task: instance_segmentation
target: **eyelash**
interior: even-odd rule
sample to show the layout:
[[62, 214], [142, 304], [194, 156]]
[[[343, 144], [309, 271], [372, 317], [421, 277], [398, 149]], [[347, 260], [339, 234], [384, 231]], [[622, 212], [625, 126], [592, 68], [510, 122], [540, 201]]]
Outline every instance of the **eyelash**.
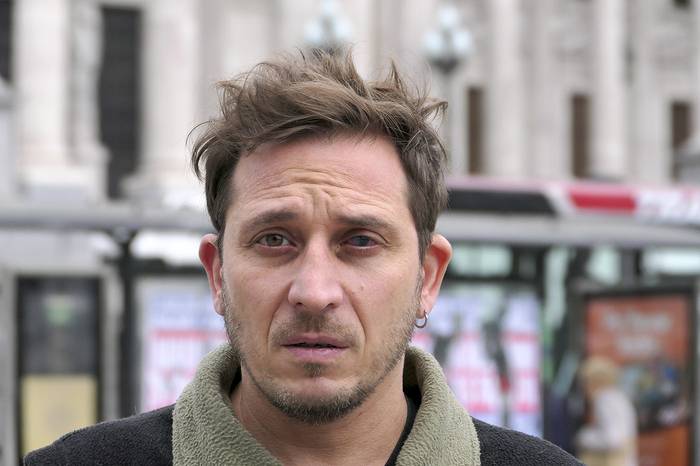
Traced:
[[[257, 238], [254, 242], [255, 244], [259, 244], [266, 247], [273, 248], [279, 248], [288, 246], [292, 245], [292, 243], [287, 236], [281, 233], [267, 233]], [[264, 244], [264, 240], [272, 237], [279, 237], [282, 241], [288, 243], [277, 246], [272, 246]]]
[[360, 248], [365, 249], [369, 248], [378, 244], [378, 243], [375, 239], [368, 235], [358, 234], [357, 234], [347, 238], [349, 239], [344, 242], [348, 243], [352, 240], [356, 238], [363, 238], [375, 244], [368, 245], [356, 246], [354, 246]]
[[[293, 245], [292, 241], [283, 233], [276, 233], [267, 233], [260, 236], [253, 241], [253, 244], [259, 245], [271, 249], [277, 249], [287, 247]], [[379, 245], [379, 241], [370, 235], [362, 234], [353, 234], [341, 242], [341, 246], [347, 244], [358, 250], [368, 250]], [[284, 243], [276, 246], [265, 244], [265, 240], [272, 237], [278, 237]], [[352, 239], [362, 238], [362, 240], [373, 244], [355, 245], [350, 244]]]

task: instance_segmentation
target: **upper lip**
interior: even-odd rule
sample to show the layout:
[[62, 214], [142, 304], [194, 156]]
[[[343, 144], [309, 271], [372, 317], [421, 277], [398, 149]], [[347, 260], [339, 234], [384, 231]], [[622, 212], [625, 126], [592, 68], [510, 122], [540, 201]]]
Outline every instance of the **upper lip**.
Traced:
[[339, 339], [328, 335], [318, 334], [298, 334], [284, 340], [283, 346], [298, 345], [298, 344], [321, 345], [326, 345], [341, 348], [345, 348], [349, 346]]

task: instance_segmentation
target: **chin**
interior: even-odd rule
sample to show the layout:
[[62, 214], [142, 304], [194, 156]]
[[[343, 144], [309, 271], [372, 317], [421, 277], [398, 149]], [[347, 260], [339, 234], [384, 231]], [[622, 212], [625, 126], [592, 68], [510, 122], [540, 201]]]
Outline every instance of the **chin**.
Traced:
[[272, 404], [288, 416], [304, 423], [315, 425], [330, 423], [345, 416], [361, 405], [369, 395], [369, 392], [359, 385], [351, 388], [342, 387], [337, 383], [325, 383], [320, 380], [316, 380], [311, 383], [303, 383], [272, 395], [268, 397]]
[[353, 391], [354, 385], [346, 382], [342, 382], [327, 377], [321, 376], [312, 377], [304, 376], [304, 377], [288, 381], [285, 385], [290, 392], [294, 393], [296, 398], [303, 401], [311, 403], [316, 402], [322, 403], [326, 400], [333, 399], [344, 393], [349, 393]]

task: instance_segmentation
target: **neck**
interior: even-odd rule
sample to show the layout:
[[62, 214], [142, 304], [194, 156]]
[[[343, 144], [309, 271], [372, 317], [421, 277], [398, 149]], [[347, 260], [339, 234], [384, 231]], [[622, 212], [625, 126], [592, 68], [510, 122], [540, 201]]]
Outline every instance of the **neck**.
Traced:
[[399, 363], [367, 399], [357, 408], [340, 419], [319, 425], [312, 425], [287, 416], [268, 402], [242, 369], [241, 382], [234, 390], [231, 396], [232, 406], [239, 421], [254, 438], [285, 465], [345, 464], [384, 465], [401, 435], [406, 421], [407, 407], [403, 389], [403, 363]]

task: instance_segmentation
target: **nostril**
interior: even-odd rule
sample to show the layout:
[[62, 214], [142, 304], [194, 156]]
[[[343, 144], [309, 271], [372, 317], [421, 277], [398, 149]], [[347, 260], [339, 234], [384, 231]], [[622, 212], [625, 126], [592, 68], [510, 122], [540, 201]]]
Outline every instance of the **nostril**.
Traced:
[[298, 301], [294, 303], [293, 307], [296, 311], [303, 312], [324, 312], [329, 311], [337, 307], [338, 303], [334, 301], [330, 302], [327, 300], [317, 301], [310, 300], [306, 301]]
[[290, 283], [290, 287], [287, 291], [287, 302], [297, 310], [306, 310], [315, 312], [319, 312], [327, 308], [339, 305], [342, 300], [342, 289], [336, 273], [323, 266], [317, 261], [312, 264], [310, 263], [296, 274]]

